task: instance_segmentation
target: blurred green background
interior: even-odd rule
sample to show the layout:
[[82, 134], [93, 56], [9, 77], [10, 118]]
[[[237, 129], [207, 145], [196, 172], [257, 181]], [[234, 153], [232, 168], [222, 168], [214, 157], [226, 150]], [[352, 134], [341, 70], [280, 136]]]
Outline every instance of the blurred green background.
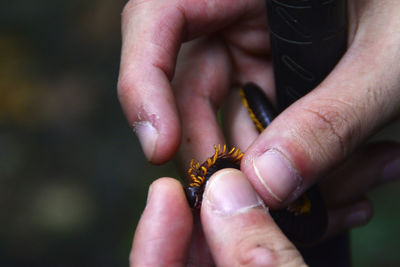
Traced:
[[[148, 184], [157, 177], [176, 175], [171, 163], [161, 167], [150, 166], [143, 157], [139, 144], [125, 121], [117, 99], [116, 88], [119, 64], [120, 42], [120, 15], [125, 1], [119, 0], [60, 1], [40, 0], [32, 1], [23, 0], [19, 1], [2, 1], [0, 5], [0, 266], [127, 266], [132, 237], [146, 198]], [[352, 231], [354, 266], [400, 266], [400, 231], [398, 226], [400, 222], [399, 202], [400, 182], [380, 188], [371, 194], [376, 214], [370, 225]], [[396, 125], [379, 135], [379, 138], [398, 138], [400, 127]]]

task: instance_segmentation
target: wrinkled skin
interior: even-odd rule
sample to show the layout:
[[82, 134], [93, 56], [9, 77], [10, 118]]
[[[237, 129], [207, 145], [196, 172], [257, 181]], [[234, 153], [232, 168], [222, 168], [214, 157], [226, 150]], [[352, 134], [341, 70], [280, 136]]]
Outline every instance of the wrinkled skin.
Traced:
[[[246, 153], [242, 161], [241, 169], [255, 191], [268, 206], [275, 208], [285, 205], [316, 182], [321, 182], [329, 211], [329, 235], [367, 222], [372, 214], [371, 204], [363, 197], [367, 191], [380, 184], [398, 178], [400, 174], [400, 147], [393, 143], [380, 143], [365, 145], [365, 141], [377, 131], [397, 119], [400, 111], [400, 46], [400, 15], [400, 2], [395, 0], [349, 0], [349, 27], [348, 50], [329, 76], [314, 90], [280, 114], [262, 135], [257, 136], [234, 94], [228, 95], [234, 85], [252, 81], [260, 85], [272, 101], [275, 97], [264, 2], [256, 0], [229, 1], [183, 0], [153, 1], [129, 1], [123, 11], [122, 24], [123, 42], [118, 90], [119, 98], [128, 121], [139, 138], [144, 152], [149, 161], [155, 164], [162, 164], [175, 156], [183, 170], [191, 157], [201, 161], [211, 154], [213, 145], [226, 143], [238, 145]], [[245, 258], [231, 257], [233, 262], [223, 257], [222, 253], [252, 246], [244, 241], [233, 240], [223, 248], [212, 238], [235, 235], [247, 239], [230, 228], [229, 221], [225, 225], [227, 231], [219, 224], [221, 234], [208, 227], [207, 219], [219, 217], [202, 212], [200, 216], [204, 233], [196, 220], [192, 238], [192, 215], [183, 203], [184, 194], [169, 180], [158, 193], [174, 194], [175, 202], [165, 209], [161, 202], [149, 201], [140, 223], [133, 244], [131, 263], [136, 266], [147, 262], [149, 266], [159, 266], [164, 262], [180, 265], [202, 258], [205, 265], [235, 266]], [[279, 230], [264, 216], [265, 224], [257, 224], [256, 229], [276, 234], [282, 246], [272, 248], [270, 243], [260, 247], [272, 249], [274, 253], [256, 253], [249, 259], [273, 263], [286, 257], [297, 263], [298, 255], [289, 258], [279, 252], [293, 247], [279, 235]], [[153, 224], [149, 217], [175, 221], [179, 217], [183, 223], [176, 227], [178, 233], [165, 230], [166, 224]], [[228, 100], [225, 120], [226, 140], [218, 125], [216, 110]], [[273, 178], [268, 172], [257, 173], [255, 167], [258, 159], [267, 166], [276, 166]], [[245, 214], [240, 221], [246, 230], [246, 221], [260, 217], [251, 212]], [[161, 246], [153, 246], [142, 237], [151, 233], [158, 234], [152, 236]], [[163, 258], [166, 239], [171, 245], [168, 250], [168, 259]], [[252, 250], [243, 250], [250, 255]], [[286, 178], [277, 180], [277, 176]]]

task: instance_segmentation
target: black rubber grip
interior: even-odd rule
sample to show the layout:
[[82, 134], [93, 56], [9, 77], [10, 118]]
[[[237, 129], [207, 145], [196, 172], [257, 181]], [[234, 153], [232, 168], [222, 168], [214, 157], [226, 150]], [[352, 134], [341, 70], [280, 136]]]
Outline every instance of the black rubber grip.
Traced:
[[268, 23], [270, 31], [272, 55], [273, 59], [278, 105], [281, 112], [284, 109], [316, 87], [329, 73], [337, 63], [342, 56], [346, 49], [347, 39], [347, 5], [346, 0], [267, 0], [267, 7]]
[[[280, 112], [313, 89], [329, 74], [345, 52], [347, 43], [347, 0], [266, 0], [268, 21], [270, 33], [273, 64], [278, 105]], [[350, 266], [350, 260], [348, 232], [343, 233], [315, 246], [299, 248], [306, 262], [311, 266]]]

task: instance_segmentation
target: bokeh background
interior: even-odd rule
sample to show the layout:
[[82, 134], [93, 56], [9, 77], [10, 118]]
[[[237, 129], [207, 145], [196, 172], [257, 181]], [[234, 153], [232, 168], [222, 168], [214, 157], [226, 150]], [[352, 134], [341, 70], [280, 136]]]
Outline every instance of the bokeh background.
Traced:
[[[125, 121], [117, 99], [116, 88], [120, 51], [120, 13], [126, 1], [118, 0], [57, 0], [22, 0], [18, 1], [1, 1], [0, 6], [0, 266], [127, 266], [132, 237], [146, 198], [148, 185], [156, 178], [162, 176], [177, 176], [171, 163], [160, 167], [150, 166], [143, 157], [139, 144]], [[400, 182], [379, 188], [370, 195], [374, 204], [375, 216], [371, 223], [352, 232], [353, 266], [400, 266], [400, 213], [399, 204]], [[377, 135], [379, 139], [394, 138], [399, 139], [400, 125], [394, 126]]]

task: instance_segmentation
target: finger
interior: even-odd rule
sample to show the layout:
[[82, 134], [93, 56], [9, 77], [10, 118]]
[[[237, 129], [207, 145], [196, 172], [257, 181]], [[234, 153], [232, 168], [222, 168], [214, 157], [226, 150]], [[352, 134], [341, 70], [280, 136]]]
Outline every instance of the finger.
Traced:
[[249, 116], [248, 112], [241, 102], [241, 98], [238, 91], [238, 88], [235, 88], [229, 95], [226, 103], [223, 108], [223, 121], [224, 131], [227, 141], [230, 146], [234, 146], [245, 152], [252, 142], [257, 138], [259, 134], [252, 121]]
[[160, 4], [153, 3], [154, 1], [143, 2], [129, 1], [124, 10], [122, 17], [122, 45], [120, 71], [118, 82], [118, 96], [123, 109], [129, 123], [138, 137], [145, 155], [153, 163], [160, 164], [168, 160], [175, 151], [179, 143], [180, 132], [179, 123], [174, 102], [174, 97], [170, 89], [169, 81], [173, 74], [174, 62], [180, 43], [181, 33], [183, 26], [183, 15], [172, 8], [163, 10]]
[[[232, 146], [238, 147], [241, 151], [245, 152], [252, 143], [260, 135], [254, 123], [250, 117], [249, 113], [244, 104], [241, 96], [240, 96], [238, 88], [236, 88], [231, 91], [223, 108], [223, 124], [228, 143]], [[270, 98], [269, 91], [264, 91]]]
[[381, 142], [368, 145], [359, 150], [335, 172], [322, 182], [320, 187], [326, 203], [329, 208], [337, 208], [353, 202], [357, 200], [365, 194], [379, 185], [396, 179], [400, 179], [400, 144], [393, 142]]
[[180, 162], [180, 167], [186, 168], [192, 157], [201, 162], [213, 153], [213, 145], [224, 144], [224, 138], [217, 119], [217, 111], [229, 89], [231, 70], [231, 64], [223, 41], [215, 38], [208, 38], [187, 44], [182, 50], [181, 57], [185, 60], [178, 61], [177, 70], [177, 74], [173, 81], [173, 85], [182, 124], [182, 140], [178, 155]]
[[242, 172], [234, 169], [223, 169], [213, 175], [206, 187], [201, 212], [201, 218], [205, 235], [217, 266], [298, 266], [305, 265], [301, 256], [292, 243], [282, 233], [269, 214], [263, 203], [251, 186], [246, 177]]
[[328, 225], [325, 237], [329, 237], [349, 229], [367, 224], [371, 220], [373, 213], [373, 209], [372, 205], [369, 200], [365, 198], [361, 198], [361, 199], [343, 207], [328, 210]]
[[172, 0], [170, 1], [129, 1], [124, 10], [122, 17], [122, 46], [120, 72], [118, 84], [118, 92], [120, 101], [129, 123], [132, 125], [140, 141], [146, 157], [153, 163], [162, 163], [170, 159], [176, 150], [180, 140], [180, 131], [179, 122], [170, 83], [174, 73], [176, 58], [181, 42], [215, 31], [244, 16], [251, 16], [260, 12], [262, 5], [259, 1], [239, 1], [234, 5], [229, 1], [218, 1], [210, 5], [203, 1], [186, 1]]
[[204, 235], [200, 219], [200, 214], [196, 211], [194, 213], [194, 228], [192, 234], [192, 238], [190, 246], [188, 258], [187, 262], [187, 266], [215, 266], [213, 259]]
[[[399, 113], [400, 90], [398, 89], [400, 73], [400, 68], [396, 68], [400, 52], [394, 44], [400, 42], [400, 33], [391, 33], [391, 28], [400, 26], [400, 21], [390, 5], [385, 7], [379, 6], [374, 6], [374, 10], [368, 10], [369, 14], [368, 20], [383, 23], [378, 25], [361, 21], [356, 35], [346, 54], [332, 72], [319, 86], [306, 96], [295, 103], [277, 117], [272, 123], [249, 148], [242, 161], [241, 169], [245, 172], [258, 193], [270, 206], [275, 207], [283, 206], [297, 197], [319, 178], [324, 176], [329, 170], [347, 157], [359, 144], [385, 124], [392, 120]], [[380, 15], [382, 11], [390, 13], [385, 19]]]
[[147, 204], [137, 227], [130, 256], [130, 266], [164, 266], [167, 264], [170, 266], [183, 266], [186, 262], [193, 224], [191, 212], [181, 186], [177, 180], [169, 178], [162, 178], [155, 181], [150, 187]]

